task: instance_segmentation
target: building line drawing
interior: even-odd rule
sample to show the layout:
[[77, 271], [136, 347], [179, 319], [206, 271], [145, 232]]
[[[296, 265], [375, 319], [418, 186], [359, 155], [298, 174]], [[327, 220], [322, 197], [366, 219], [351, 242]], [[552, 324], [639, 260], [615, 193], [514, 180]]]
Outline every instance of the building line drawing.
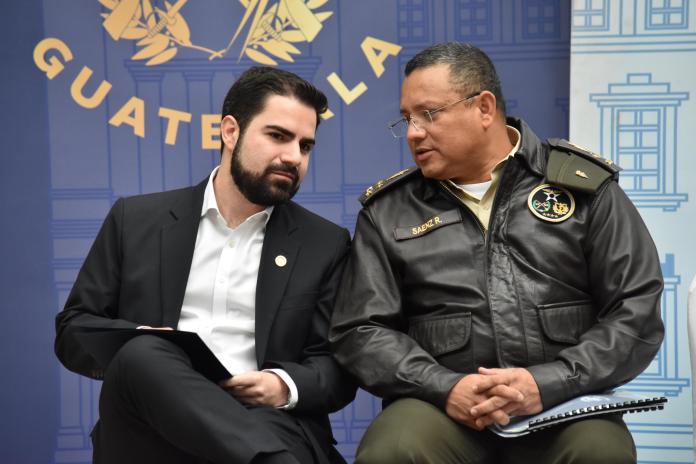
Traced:
[[672, 212], [688, 199], [688, 194], [678, 192], [677, 183], [678, 164], [677, 155], [677, 143], [678, 109], [682, 102], [689, 99], [689, 92], [672, 92], [670, 83], [653, 81], [652, 73], [628, 73], [625, 82], [609, 83], [607, 92], [590, 94], [589, 99], [600, 108], [599, 151], [623, 168], [619, 182], [637, 207], [656, 208]]

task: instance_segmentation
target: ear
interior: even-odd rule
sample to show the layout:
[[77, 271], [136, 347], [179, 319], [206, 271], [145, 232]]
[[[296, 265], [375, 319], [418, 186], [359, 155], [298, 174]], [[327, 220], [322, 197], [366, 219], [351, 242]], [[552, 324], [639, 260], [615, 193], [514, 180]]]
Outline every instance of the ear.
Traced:
[[482, 118], [482, 122], [486, 128], [492, 125], [497, 115], [497, 109], [496, 105], [497, 101], [495, 96], [492, 92], [485, 90], [487, 91], [482, 91], [478, 98], [478, 107]]
[[239, 138], [239, 126], [235, 118], [230, 115], [226, 115], [222, 120], [220, 125], [221, 129], [221, 140], [224, 145], [230, 152], [233, 151]]

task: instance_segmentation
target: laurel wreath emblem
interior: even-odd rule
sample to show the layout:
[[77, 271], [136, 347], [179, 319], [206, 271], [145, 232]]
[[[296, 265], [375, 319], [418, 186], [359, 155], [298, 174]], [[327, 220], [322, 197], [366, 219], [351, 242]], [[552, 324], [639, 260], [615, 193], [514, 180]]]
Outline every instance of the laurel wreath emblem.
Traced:
[[244, 56], [258, 63], [275, 66], [279, 60], [294, 62], [293, 55], [298, 55], [302, 52], [292, 43], [312, 42], [322, 28], [322, 23], [332, 16], [332, 11], [316, 12], [312, 11], [324, 6], [329, 0], [280, 0], [273, 2], [266, 0], [239, 0], [246, 10], [242, 20], [226, 48], [215, 50], [192, 43], [189, 26], [180, 11], [188, 0], [178, 0], [174, 3], [164, 2], [165, 9], [153, 7], [150, 0], [97, 0], [108, 10], [100, 15], [104, 18], [103, 27], [114, 40], [137, 40], [136, 44], [139, 48], [130, 59], [135, 60], [146, 60], [145, 65], [152, 66], [162, 64], [174, 58], [180, 48], [194, 49], [207, 54], [209, 59], [222, 58], [231, 48], [247, 24], [252, 21], [238, 59]]

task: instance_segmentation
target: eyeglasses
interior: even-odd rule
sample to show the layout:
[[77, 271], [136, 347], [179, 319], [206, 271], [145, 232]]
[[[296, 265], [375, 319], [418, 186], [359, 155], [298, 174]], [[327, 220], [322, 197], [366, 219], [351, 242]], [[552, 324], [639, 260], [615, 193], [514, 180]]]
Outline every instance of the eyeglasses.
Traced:
[[400, 119], [389, 124], [388, 127], [395, 138], [404, 138], [407, 134], [409, 124], [412, 124], [415, 129], [420, 131], [426, 128], [429, 124], [433, 123], [433, 115], [450, 107], [458, 103], [469, 100], [478, 96], [483, 92], [479, 91], [457, 101], [450, 103], [435, 109], [420, 111], [415, 114], [410, 114]]

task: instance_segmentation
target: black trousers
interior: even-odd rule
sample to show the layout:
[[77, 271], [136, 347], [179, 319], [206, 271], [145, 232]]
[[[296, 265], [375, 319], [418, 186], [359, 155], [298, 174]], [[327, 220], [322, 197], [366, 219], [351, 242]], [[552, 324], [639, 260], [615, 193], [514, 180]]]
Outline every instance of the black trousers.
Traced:
[[106, 372], [99, 405], [100, 421], [93, 432], [94, 464], [179, 463], [311, 463], [316, 461], [309, 439], [296, 419], [289, 413], [269, 407], [249, 407], [242, 404], [220, 387], [193, 370], [188, 356], [177, 346], [158, 337], [143, 335], [128, 342], [115, 356]]

